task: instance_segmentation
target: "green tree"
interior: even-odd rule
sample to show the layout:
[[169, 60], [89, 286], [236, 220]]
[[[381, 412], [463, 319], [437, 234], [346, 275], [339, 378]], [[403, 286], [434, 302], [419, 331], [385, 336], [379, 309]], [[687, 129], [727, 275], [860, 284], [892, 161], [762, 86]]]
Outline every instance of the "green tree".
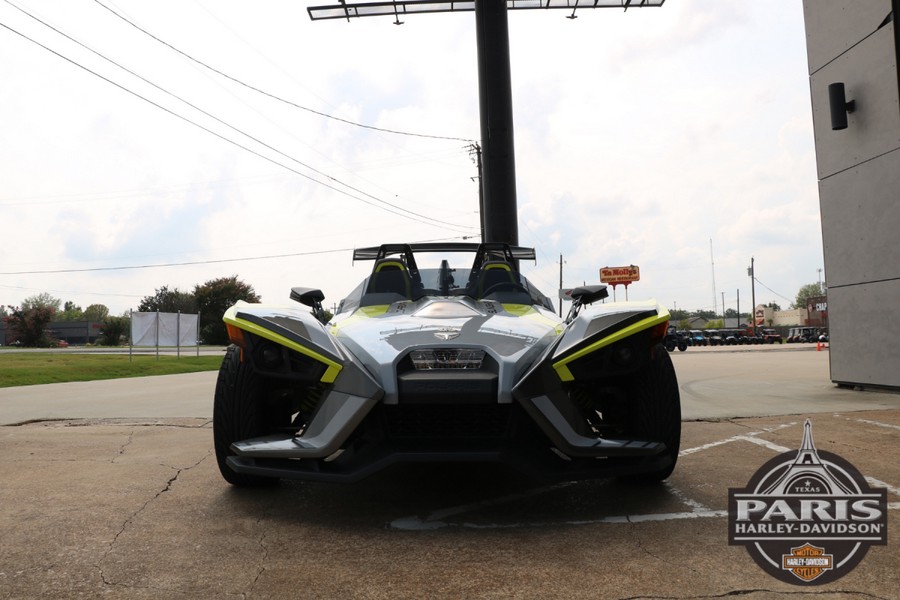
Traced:
[[58, 312], [60, 310], [61, 300], [52, 296], [46, 292], [42, 292], [42, 293], [31, 296], [23, 300], [20, 309], [26, 311], [35, 308], [41, 308], [48, 307], [52, 309], [54, 313]]
[[98, 341], [99, 344], [107, 346], [117, 346], [122, 344], [128, 337], [130, 329], [130, 318], [127, 316], [106, 316], [102, 323], [101, 336]]
[[683, 318], [678, 321], [678, 329], [681, 330], [686, 330], [690, 329], [690, 323], [688, 319], [687, 318]]
[[670, 312], [670, 321], [679, 321], [690, 317], [688, 311], [681, 309], [671, 309]]
[[825, 296], [825, 290], [822, 284], [818, 282], [803, 285], [798, 292], [792, 307], [796, 309], [806, 309], [808, 300], [810, 297]]
[[47, 328], [56, 311], [52, 306], [32, 306], [28, 308], [17, 308], [13, 307], [10, 316], [6, 319], [11, 335], [10, 342], [19, 344], [28, 347], [50, 347], [53, 342], [52, 336], [48, 333]]
[[710, 310], [698, 310], [693, 313], [692, 317], [693, 316], [702, 318], [710, 320], [715, 318], [719, 316], [714, 311]]
[[252, 286], [239, 280], [235, 274], [231, 276], [210, 280], [201, 285], [195, 286], [193, 292], [200, 315], [200, 338], [205, 344], [222, 345], [229, 343], [226, 329], [222, 319], [224, 312], [239, 300], [250, 302], [259, 302], [260, 298], [255, 292]]
[[78, 321], [83, 319], [83, 312], [80, 306], [75, 305], [75, 303], [71, 301], [66, 301], [63, 306], [63, 310], [55, 315], [55, 320], [60, 321]]
[[109, 315], [109, 311], [108, 307], [102, 304], [92, 304], [85, 309], [83, 315], [83, 320], [94, 321], [105, 321]]
[[175, 313], [179, 312], [191, 314], [195, 314], [197, 305], [193, 294], [176, 289], [170, 290], [167, 285], [160, 288], [156, 289], [154, 295], [150, 296], [145, 296], [141, 301], [138, 308], [138, 312], [160, 312]]
[[773, 301], [765, 305], [767, 307], [772, 308], [775, 312], [780, 311], [782, 310], [779, 304]]

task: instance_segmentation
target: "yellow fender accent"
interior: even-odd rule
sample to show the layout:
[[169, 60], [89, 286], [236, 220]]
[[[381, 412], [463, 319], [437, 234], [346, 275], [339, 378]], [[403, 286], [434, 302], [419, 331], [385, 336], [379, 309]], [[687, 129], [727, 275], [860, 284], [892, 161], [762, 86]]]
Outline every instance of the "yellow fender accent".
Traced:
[[504, 311], [512, 315], [527, 318], [537, 323], [553, 325], [557, 335], [561, 334], [564, 329], [564, 325], [554, 320], [548, 318], [542, 314], [531, 305], [517, 304], [502, 304]]
[[569, 369], [568, 364], [604, 347], [612, 344], [636, 333], [659, 325], [668, 321], [670, 317], [669, 311], [660, 307], [663, 312], [655, 316], [646, 318], [638, 322], [617, 331], [610, 335], [591, 344], [560, 361], [552, 364], [561, 380], [566, 382], [574, 381], [574, 377]]
[[223, 319], [226, 323], [274, 342], [287, 347], [326, 365], [327, 368], [320, 380], [323, 383], [333, 383], [343, 366], [300, 344], [246, 320], [230, 316], [226, 314]]

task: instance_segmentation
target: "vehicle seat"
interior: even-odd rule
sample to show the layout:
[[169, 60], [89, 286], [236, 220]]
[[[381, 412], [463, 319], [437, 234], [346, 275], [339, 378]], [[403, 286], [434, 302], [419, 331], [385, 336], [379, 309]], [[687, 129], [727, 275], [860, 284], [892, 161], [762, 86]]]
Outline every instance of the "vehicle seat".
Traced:
[[405, 264], [401, 261], [394, 259], [380, 259], [375, 265], [365, 293], [373, 294], [390, 293], [397, 294], [406, 299], [411, 299], [411, 280]]
[[501, 283], [517, 283], [517, 279], [510, 264], [503, 261], [487, 261], [482, 266], [478, 276], [476, 290], [476, 298], [481, 299], [485, 292], [494, 286]]

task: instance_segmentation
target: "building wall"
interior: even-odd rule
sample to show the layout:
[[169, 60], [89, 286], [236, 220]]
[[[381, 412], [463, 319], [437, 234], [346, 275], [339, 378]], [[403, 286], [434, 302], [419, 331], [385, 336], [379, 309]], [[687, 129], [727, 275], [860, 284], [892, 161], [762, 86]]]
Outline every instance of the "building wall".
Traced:
[[808, 314], [806, 309], [791, 309], [793, 310], [777, 311], [773, 313], [773, 326], [783, 327], [786, 326], [802, 326], [807, 324]]
[[[850, 385], [900, 387], [900, 322], [893, 309], [900, 301], [900, 175], [900, 77], [898, 73], [898, 33], [896, 29], [900, 0], [804, 0], [811, 97], [815, 135], [827, 289], [832, 382]], [[847, 100], [855, 101], [855, 109], [847, 115], [848, 127], [843, 130], [832, 130], [828, 86], [835, 82], [844, 82]]]

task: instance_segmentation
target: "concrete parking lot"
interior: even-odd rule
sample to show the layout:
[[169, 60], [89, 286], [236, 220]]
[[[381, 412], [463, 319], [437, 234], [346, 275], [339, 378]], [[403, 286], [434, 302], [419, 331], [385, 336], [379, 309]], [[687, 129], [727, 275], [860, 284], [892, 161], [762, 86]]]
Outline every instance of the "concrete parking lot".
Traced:
[[[286, 482], [269, 491], [230, 488], [220, 477], [213, 457], [210, 416], [214, 374], [84, 384], [76, 389], [67, 384], [0, 390], [0, 598], [461, 598], [797, 598], [898, 598], [900, 551], [894, 539], [900, 505], [900, 395], [835, 389], [827, 380], [827, 351], [695, 352], [675, 353], [685, 412], [681, 458], [673, 476], [662, 486], [642, 487], [606, 480], [542, 486], [496, 467], [402, 467], [353, 486]], [[727, 543], [727, 488], [742, 487], [764, 462], [784, 451], [799, 448], [805, 418], [812, 420], [817, 448], [839, 454], [865, 474], [873, 485], [888, 489], [888, 545], [872, 547], [860, 565], [834, 584], [803, 588], [778, 581], [761, 571], [744, 549]]]

